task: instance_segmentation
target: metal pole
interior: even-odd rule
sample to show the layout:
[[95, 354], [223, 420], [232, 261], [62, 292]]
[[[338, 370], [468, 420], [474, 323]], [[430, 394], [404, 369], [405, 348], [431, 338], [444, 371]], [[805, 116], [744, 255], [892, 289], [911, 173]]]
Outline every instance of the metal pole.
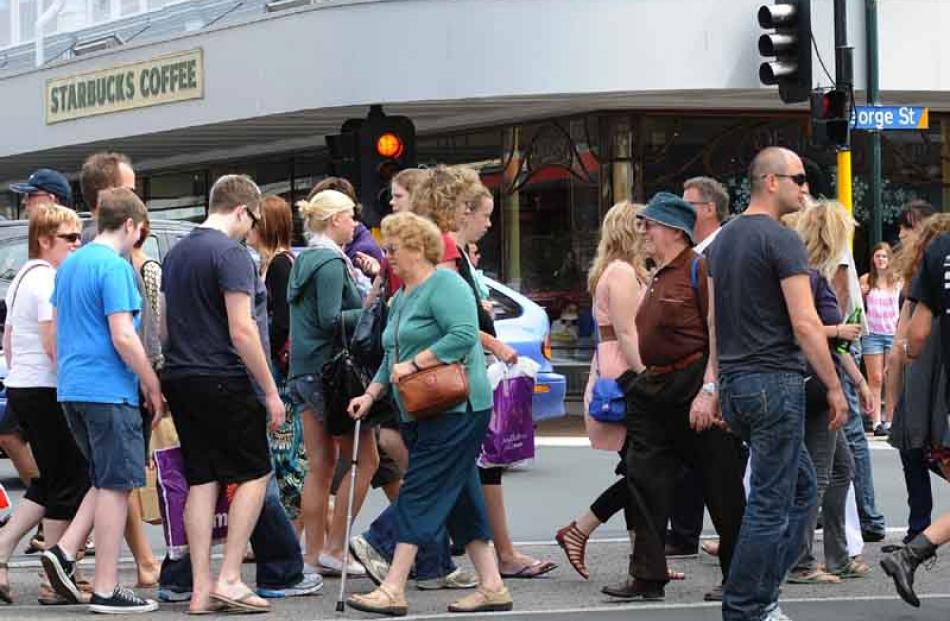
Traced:
[[[870, 248], [880, 242], [883, 236], [882, 209], [882, 137], [880, 131], [873, 131], [870, 135], [870, 165], [871, 169], [870, 182], [871, 205]], [[868, 83], [867, 100], [869, 105], [875, 106], [880, 105], [879, 76], [878, 12], [877, 8], [878, 0], [865, 0], [866, 13], [865, 17], [866, 27], [868, 72], [867, 77]]]
[[[853, 83], [853, 65], [852, 48], [848, 47], [847, 26], [847, 0], [834, 0], [835, 59], [836, 73], [836, 88], [844, 90], [849, 93], [849, 101]], [[837, 187], [838, 199], [847, 209], [849, 213], [853, 212], [850, 135], [847, 143], [839, 149], [837, 159], [838, 166], [837, 173]]]

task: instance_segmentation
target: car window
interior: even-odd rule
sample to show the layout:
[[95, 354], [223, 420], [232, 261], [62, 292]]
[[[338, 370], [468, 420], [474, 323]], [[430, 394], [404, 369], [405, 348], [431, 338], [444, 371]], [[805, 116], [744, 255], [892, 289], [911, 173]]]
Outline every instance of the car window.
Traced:
[[7, 239], [0, 247], [0, 280], [12, 281], [19, 270], [27, 260], [28, 256], [28, 246], [26, 238]]
[[149, 235], [142, 248], [145, 253], [149, 258], [157, 261], [161, 261], [158, 238], [154, 235]]
[[516, 301], [497, 290], [493, 288], [489, 287], [489, 300], [493, 307], [494, 320], [501, 320], [517, 318], [523, 314], [522, 308]]

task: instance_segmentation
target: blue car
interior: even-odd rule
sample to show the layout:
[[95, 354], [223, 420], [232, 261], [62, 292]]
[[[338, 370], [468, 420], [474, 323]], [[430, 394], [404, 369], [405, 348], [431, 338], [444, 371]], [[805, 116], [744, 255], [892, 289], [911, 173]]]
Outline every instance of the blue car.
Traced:
[[541, 366], [536, 381], [533, 403], [533, 417], [536, 422], [565, 415], [566, 378], [562, 375], [555, 373], [550, 360], [551, 354], [548, 316], [540, 306], [521, 294], [489, 278], [485, 278], [485, 283], [490, 289], [489, 299], [494, 307], [495, 323], [498, 338], [516, 350], [518, 354], [532, 359]]

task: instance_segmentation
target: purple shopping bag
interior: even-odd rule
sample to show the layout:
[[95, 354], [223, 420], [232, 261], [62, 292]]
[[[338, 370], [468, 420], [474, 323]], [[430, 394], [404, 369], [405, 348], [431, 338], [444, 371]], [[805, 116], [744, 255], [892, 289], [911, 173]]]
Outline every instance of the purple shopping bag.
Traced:
[[[189, 487], [185, 477], [184, 458], [179, 446], [154, 451], [154, 459], [156, 466], [157, 486], [163, 531], [169, 557], [173, 560], [181, 559], [188, 552], [188, 546], [184, 518], [184, 513]], [[213, 544], [223, 542], [227, 535], [228, 501], [225, 486], [222, 485], [215, 510], [212, 537]]]
[[483, 442], [479, 465], [483, 466], [509, 466], [535, 458], [534, 423], [532, 415], [532, 407], [537, 364], [529, 359], [524, 359], [510, 367], [502, 363], [494, 363], [489, 369], [488, 376], [493, 388], [493, 408], [488, 430]]

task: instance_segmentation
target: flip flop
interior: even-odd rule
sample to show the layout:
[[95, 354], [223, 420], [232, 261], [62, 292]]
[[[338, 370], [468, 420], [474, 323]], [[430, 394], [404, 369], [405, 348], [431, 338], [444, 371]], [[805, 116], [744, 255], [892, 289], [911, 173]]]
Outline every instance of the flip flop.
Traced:
[[224, 612], [229, 610], [227, 606], [217, 601], [212, 601], [207, 608], [196, 610], [188, 609], [185, 614], [195, 616], [207, 615]]
[[210, 598], [222, 605], [230, 613], [244, 613], [249, 614], [270, 612], [271, 608], [269, 605], [262, 606], [249, 603], [247, 600], [253, 597], [260, 597], [249, 589], [237, 598], [232, 598], [216, 593], [211, 593]]
[[522, 568], [518, 571], [513, 573], [501, 573], [502, 577], [508, 579], [530, 579], [537, 578], [549, 573], [557, 568], [557, 564], [549, 560], [538, 560], [533, 563]]

